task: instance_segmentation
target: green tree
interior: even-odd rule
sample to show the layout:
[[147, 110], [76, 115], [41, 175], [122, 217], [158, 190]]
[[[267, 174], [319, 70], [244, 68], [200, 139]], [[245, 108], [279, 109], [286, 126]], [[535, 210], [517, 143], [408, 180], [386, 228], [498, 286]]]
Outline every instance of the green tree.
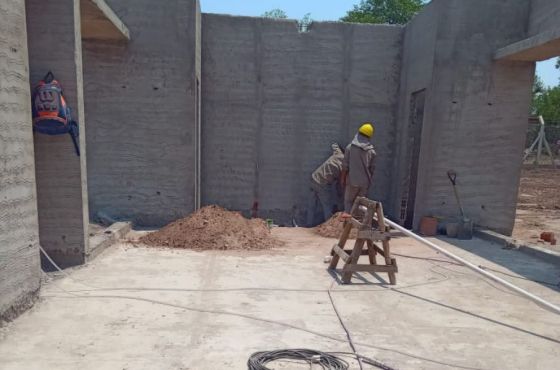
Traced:
[[268, 11], [263, 14], [262, 17], [268, 18], [283, 19], [287, 19], [288, 17], [285, 11], [284, 11], [280, 9], [274, 9], [269, 11]]
[[533, 85], [533, 95], [534, 97], [545, 92], [546, 88], [542, 79], [539, 75], [535, 75], [535, 77]]
[[533, 88], [533, 99], [531, 111], [532, 114], [537, 116], [541, 114], [547, 123], [560, 123], [560, 86], [550, 87], [545, 87], [542, 79], [538, 76], [536, 76]]
[[360, 5], [355, 5], [353, 9], [349, 11], [341, 20], [345, 22], [362, 23], [372, 23], [377, 24], [381, 23], [392, 24], [405, 24], [424, 7], [424, 0], [361, 0]]
[[302, 32], [307, 32], [313, 21], [311, 17], [311, 13], [306, 13], [302, 19], [298, 21], [299, 31]]

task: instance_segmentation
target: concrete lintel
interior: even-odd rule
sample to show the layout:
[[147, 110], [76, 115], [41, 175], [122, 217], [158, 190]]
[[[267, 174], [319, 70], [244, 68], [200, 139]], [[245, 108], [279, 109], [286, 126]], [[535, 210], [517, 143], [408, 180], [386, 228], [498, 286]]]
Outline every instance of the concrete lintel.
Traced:
[[495, 54], [495, 59], [498, 60], [534, 61], [540, 61], [549, 59], [553, 57], [560, 56], [560, 27], [552, 30], [540, 33], [537, 35], [509, 45], [498, 50]]
[[104, 0], [80, 0], [81, 14], [81, 27], [82, 39], [97, 40], [127, 41], [130, 40], [130, 33], [128, 27], [125, 25]]

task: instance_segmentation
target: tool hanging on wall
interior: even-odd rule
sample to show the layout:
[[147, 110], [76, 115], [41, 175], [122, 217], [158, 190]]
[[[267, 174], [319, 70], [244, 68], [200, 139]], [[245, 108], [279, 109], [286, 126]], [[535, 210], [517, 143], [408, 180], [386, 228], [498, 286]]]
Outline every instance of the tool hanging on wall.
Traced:
[[455, 171], [451, 170], [447, 172], [447, 175], [452, 184], [454, 193], [460, 212], [461, 216], [461, 220], [458, 225], [457, 235], [457, 239], [468, 240], [472, 239], [473, 235], [473, 222], [465, 214], [459, 195], [457, 187], [457, 175]]
[[76, 153], [80, 157], [79, 140], [79, 131], [78, 124], [71, 118], [71, 111], [65, 100], [61, 84], [54, 77], [53, 73], [50, 70], [41, 81], [37, 85], [34, 90], [32, 98], [33, 131], [50, 136], [69, 134], [73, 142]]

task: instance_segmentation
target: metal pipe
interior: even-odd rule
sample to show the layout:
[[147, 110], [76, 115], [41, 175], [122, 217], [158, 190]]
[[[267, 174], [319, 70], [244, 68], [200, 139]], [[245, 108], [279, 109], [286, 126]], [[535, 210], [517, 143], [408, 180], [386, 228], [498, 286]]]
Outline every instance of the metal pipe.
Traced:
[[499, 277], [486, 271], [462, 258], [452, 253], [422, 237], [385, 218], [385, 222], [392, 227], [435, 250], [456, 261], [489, 279], [494, 281], [519, 294], [529, 299], [547, 309], [557, 314], [560, 314], [560, 307], [557, 306], [523, 289], [518, 287]]

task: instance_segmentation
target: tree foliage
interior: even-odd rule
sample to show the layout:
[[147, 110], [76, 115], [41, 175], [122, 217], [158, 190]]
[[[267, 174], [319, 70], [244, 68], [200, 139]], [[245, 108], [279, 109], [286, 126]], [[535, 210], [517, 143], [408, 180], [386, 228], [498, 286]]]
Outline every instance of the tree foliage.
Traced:
[[288, 17], [286, 13], [286, 12], [281, 9], [274, 9], [269, 11], [268, 11], [263, 14], [262, 17], [268, 18], [283, 19], [287, 19]]
[[537, 116], [542, 115], [546, 123], [560, 123], [560, 86], [550, 87], [546, 87], [540, 77], [536, 76], [533, 88], [532, 114]]
[[381, 23], [392, 24], [405, 24], [424, 7], [424, 0], [361, 0], [360, 5], [355, 5], [353, 9], [349, 11], [341, 20], [345, 22], [362, 23], [370, 23], [377, 24]]

